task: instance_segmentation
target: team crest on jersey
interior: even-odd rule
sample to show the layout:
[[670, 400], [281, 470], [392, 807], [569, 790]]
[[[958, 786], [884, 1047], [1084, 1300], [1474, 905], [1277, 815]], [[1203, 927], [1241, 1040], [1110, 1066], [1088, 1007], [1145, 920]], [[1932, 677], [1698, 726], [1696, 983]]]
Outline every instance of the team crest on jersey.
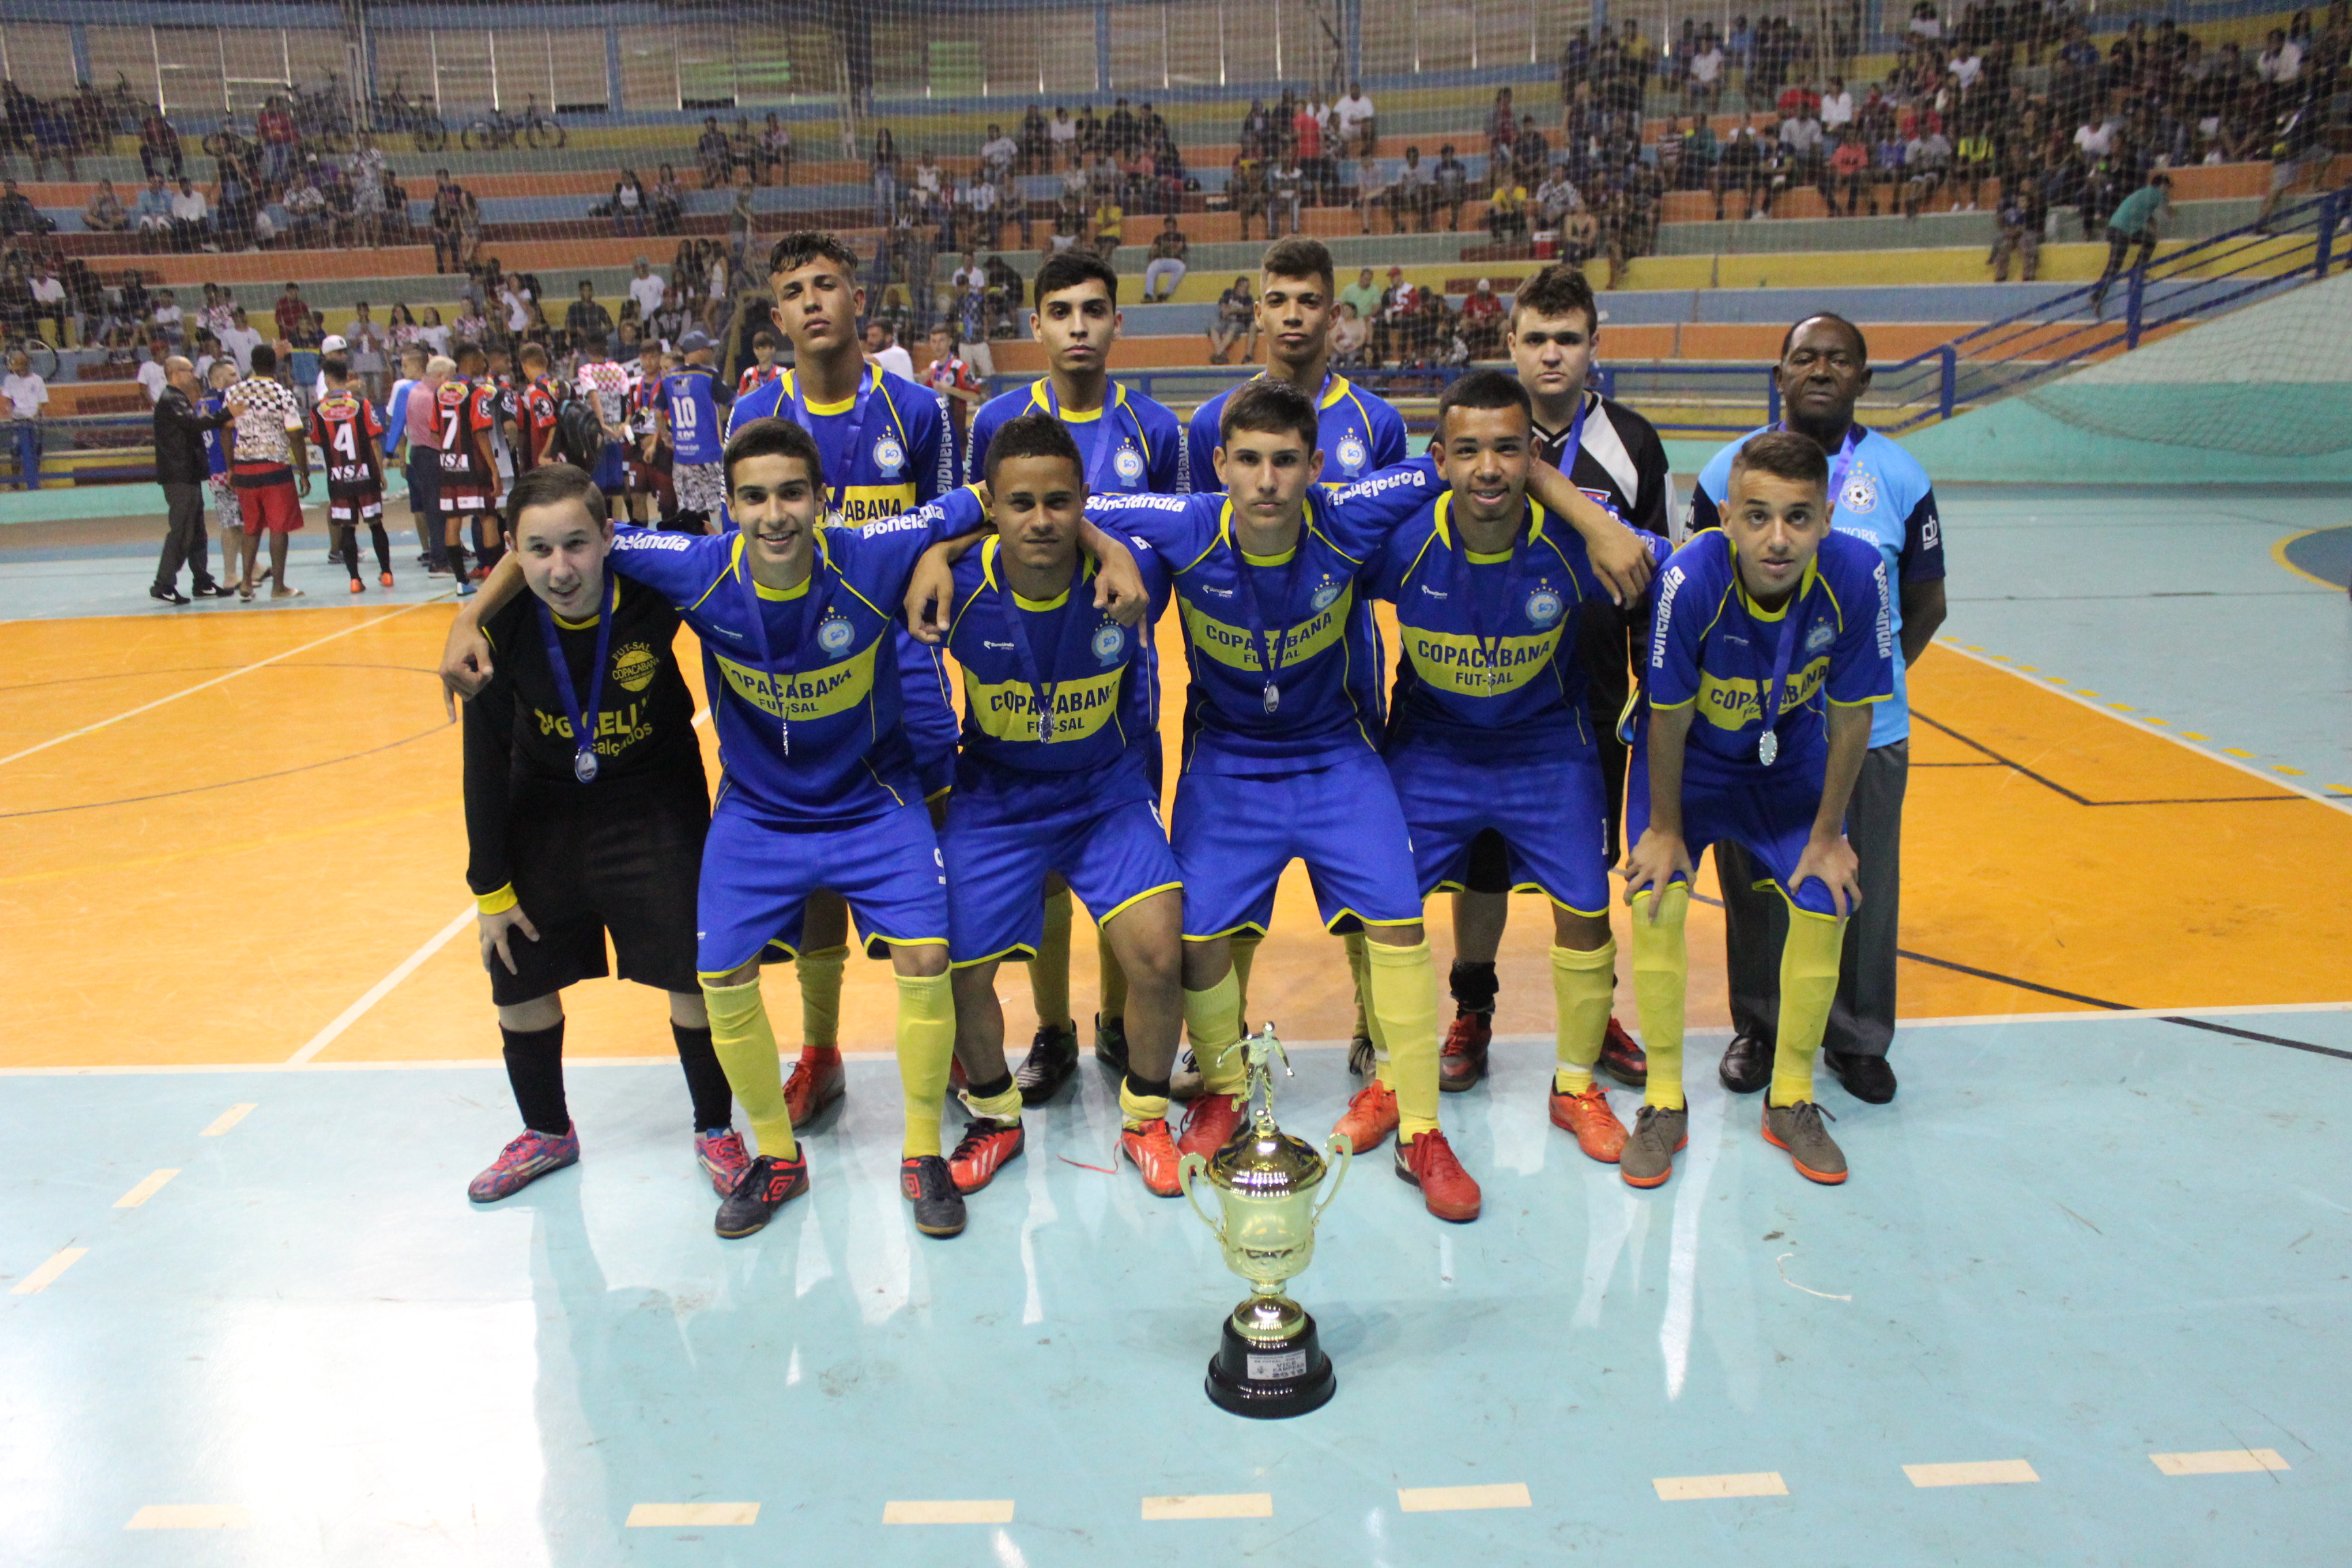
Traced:
[[658, 663], [649, 646], [643, 643], [632, 643], [614, 652], [610, 668], [613, 678], [630, 692], [641, 692], [648, 687], [658, 669]]
[[856, 633], [853, 625], [846, 619], [834, 615], [824, 620], [819, 627], [817, 637], [820, 647], [829, 654], [838, 656], [846, 651], [855, 640]]
[[1107, 668], [1118, 663], [1125, 649], [1125, 632], [1117, 624], [1107, 624], [1097, 630], [1092, 640], [1092, 651], [1101, 664]]
[[1338, 447], [1337, 454], [1343, 469], [1351, 476], [1360, 472], [1366, 463], [1369, 454], [1364, 443], [1355, 436], [1349, 435], [1342, 439]]
[[1564, 610], [1564, 602], [1559, 594], [1546, 585], [1540, 585], [1529, 594], [1525, 605], [1526, 617], [1538, 629], [1548, 629], [1559, 620]]
[[1312, 610], [1318, 614], [1326, 609], [1339, 596], [1342, 586], [1327, 576], [1315, 591], [1311, 600]]
[[896, 477], [903, 469], [906, 459], [904, 448], [894, 436], [886, 435], [878, 438], [873, 449], [874, 461], [882, 477], [887, 479]]
[[1835, 629], [1827, 620], [1816, 622], [1807, 633], [1805, 643], [1806, 651], [1810, 655], [1818, 653], [1829, 647], [1835, 640]]
[[1113, 460], [1114, 469], [1122, 481], [1130, 484], [1140, 482], [1146, 470], [1143, 456], [1130, 445], [1122, 443]]
[[1875, 508], [1877, 497], [1874, 482], [1868, 473], [1857, 470], [1851, 473], [1835, 501], [1837, 510], [1852, 513], [1867, 513]]

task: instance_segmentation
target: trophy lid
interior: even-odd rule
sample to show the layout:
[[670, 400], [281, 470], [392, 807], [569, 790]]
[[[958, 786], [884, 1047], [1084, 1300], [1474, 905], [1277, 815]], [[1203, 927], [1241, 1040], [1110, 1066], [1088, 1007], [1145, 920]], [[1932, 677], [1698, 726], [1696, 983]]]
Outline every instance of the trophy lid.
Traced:
[[1326, 1161], [1313, 1145], [1274, 1126], [1270, 1117], [1262, 1115], [1211, 1156], [1207, 1173], [1213, 1184], [1241, 1195], [1271, 1198], [1307, 1191], [1317, 1185], [1326, 1173]]

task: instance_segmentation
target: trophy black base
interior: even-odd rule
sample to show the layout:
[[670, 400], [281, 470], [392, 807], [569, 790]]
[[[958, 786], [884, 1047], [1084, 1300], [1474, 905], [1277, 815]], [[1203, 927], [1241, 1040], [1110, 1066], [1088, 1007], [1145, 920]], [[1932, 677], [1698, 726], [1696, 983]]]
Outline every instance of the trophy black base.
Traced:
[[1224, 1324], [1220, 1350], [1209, 1365], [1204, 1387], [1211, 1401], [1223, 1410], [1252, 1419], [1279, 1419], [1310, 1413], [1328, 1402], [1336, 1391], [1336, 1376], [1329, 1359], [1321, 1352], [1314, 1318], [1300, 1310], [1297, 1331], [1278, 1339], [1248, 1339], [1238, 1332], [1230, 1316]]

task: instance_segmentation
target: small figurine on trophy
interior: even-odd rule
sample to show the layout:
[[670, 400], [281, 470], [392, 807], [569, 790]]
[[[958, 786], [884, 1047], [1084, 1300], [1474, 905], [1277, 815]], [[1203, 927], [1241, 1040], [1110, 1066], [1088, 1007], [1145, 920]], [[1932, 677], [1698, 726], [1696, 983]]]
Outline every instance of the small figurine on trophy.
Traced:
[[[1281, 1288], [1311, 1262], [1317, 1222], [1340, 1186], [1352, 1151], [1347, 1140], [1335, 1134], [1321, 1150], [1281, 1131], [1273, 1118], [1273, 1067], [1277, 1058], [1288, 1077], [1287, 1056], [1270, 1024], [1257, 1035], [1226, 1048], [1244, 1051], [1252, 1119], [1211, 1158], [1188, 1153], [1179, 1166], [1179, 1180], [1195, 1211], [1219, 1237], [1228, 1268], [1252, 1283], [1254, 1294], [1229, 1314], [1205, 1383], [1209, 1398], [1223, 1409], [1252, 1418], [1286, 1417], [1315, 1410], [1328, 1401], [1337, 1388], [1331, 1363], [1319, 1346], [1314, 1319]], [[1202, 1176], [1216, 1191], [1223, 1220], [1212, 1219], [1194, 1196], [1193, 1178]], [[1320, 1204], [1313, 1201], [1328, 1173], [1331, 1179]], [[1341, 1156], [1336, 1173], [1328, 1163], [1334, 1152]]]

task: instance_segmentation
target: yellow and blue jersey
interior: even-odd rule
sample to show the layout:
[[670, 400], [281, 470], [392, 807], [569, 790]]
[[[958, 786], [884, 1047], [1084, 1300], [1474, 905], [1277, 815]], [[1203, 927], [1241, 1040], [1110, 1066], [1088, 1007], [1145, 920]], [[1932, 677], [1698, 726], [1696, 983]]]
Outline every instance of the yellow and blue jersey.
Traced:
[[688, 364], [665, 374], [657, 384], [653, 405], [667, 416], [676, 462], [682, 465], [712, 465], [722, 460], [724, 441], [722, 423], [714, 395], [715, 374], [708, 365]]
[[856, 395], [836, 404], [808, 404], [805, 421], [796, 418], [793, 373], [789, 370], [735, 401], [727, 424], [729, 436], [753, 418], [774, 416], [803, 423], [816, 440], [824, 464], [829, 511], [836, 521], [856, 524], [909, 512], [955, 486], [955, 458], [943, 395], [871, 365], [864, 386], [866, 408], [861, 420]]
[[[856, 528], [824, 528], [815, 532], [817, 560], [809, 580], [794, 590], [772, 590], [751, 581], [740, 532], [697, 536], [625, 526], [617, 528], [611, 559], [615, 571], [667, 596], [704, 644], [707, 679], [725, 775], [721, 796], [738, 791], [756, 808], [780, 820], [813, 826], [850, 826], [923, 798], [914, 752], [903, 724], [898, 647], [900, 609], [915, 563], [930, 544], [982, 527], [981, 508], [971, 492], [960, 489], [914, 512]], [[750, 620], [755, 603], [761, 621], [755, 632]]]
[[1311, 489], [1297, 545], [1275, 558], [1245, 555], [1240, 548], [1229, 500], [1223, 493], [1090, 497], [1087, 511], [1101, 527], [1125, 534], [1160, 556], [1181, 621], [1190, 672], [1185, 719], [1184, 770], [1233, 774], [1281, 774], [1328, 766], [1347, 756], [1377, 753], [1384, 723], [1381, 641], [1366, 591], [1370, 565], [1392, 531], [1426, 505], [1438, 485], [1434, 466], [1424, 460], [1383, 471], [1364, 482], [1338, 489]]
[[[1877, 550], [1895, 584], [1940, 580], [1947, 574], [1940, 521], [1931, 482], [1919, 462], [1891, 438], [1855, 424], [1851, 458], [1832, 501], [1832, 526], [1836, 531], [1866, 541]], [[1692, 531], [1718, 526], [1734, 458], [1747, 438], [1780, 427], [1767, 425], [1727, 444], [1708, 461], [1695, 488], [1687, 523]], [[1893, 696], [1874, 713], [1873, 747], [1887, 745], [1908, 739], [1907, 675], [1900, 649], [1901, 605], [1898, 588], [1891, 611], [1895, 642]], [[1840, 454], [1831, 455], [1832, 474], [1839, 468]]]
[[[1739, 579], [1734, 546], [1724, 531], [1712, 529], [1697, 533], [1667, 559], [1654, 585], [1655, 614], [1644, 673], [1645, 702], [1653, 710], [1696, 706], [1685, 756], [1716, 771], [1769, 776], [1818, 772], [1826, 754], [1825, 704], [1858, 706], [1889, 701], [1894, 689], [1894, 632], [1888, 568], [1872, 546], [1850, 535], [1831, 531], [1786, 604], [1769, 612], [1752, 602]], [[1765, 707], [1779, 647], [1789, 649], [1776, 731], [1778, 766], [1759, 760]]]
[[986, 453], [996, 431], [1013, 418], [1033, 412], [1049, 412], [1064, 425], [1076, 444], [1088, 489], [1095, 493], [1181, 493], [1193, 488], [1186, 458], [1184, 428], [1172, 412], [1154, 399], [1111, 382], [1105, 407], [1079, 414], [1057, 409], [1049, 401], [1045, 382], [1040, 381], [1024, 389], [1009, 392], [984, 403], [972, 417], [964, 473], [974, 481], [986, 476]]
[[[1319, 479], [1332, 485], [1350, 484], [1405, 461], [1409, 448], [1404, 421], [1393, 407], [1375, 395], [1357, 387], [1341, 375], [1330, 374], [1318, 398], [1318, 445], [1325, 457]], [[1223, 488], [1214, 469], [1213, 454], [1222, 444], [1221, 423], [1223, 408], [1235, 389], [1230, 388], [1199, 406], [1189, 426], [1189, 457], [1192, 492], [1215, 492]]]
[[[1586, 714], [1586, 671], [1573, 656], [1578, 621], [1589, 605], [1611, 603], [1578, 532], [1530, 500], [1528, 519], [1510, 549], [1489, 553], [1469, 551], [1452, 517], [1454, 497], [1440, 494], [1392, 534], [1374, 565], [1369, 592], [1396, 606], [1401, 644], [1389, 731], [1390, 747], [1427, 742], [1488, 754], [1506, 731], [1511, 742], [1559, 742], [1589, 751], [1596, 741]], [[1644, 534], [1657, 556], [1665, 554], [1664, 541]]]

